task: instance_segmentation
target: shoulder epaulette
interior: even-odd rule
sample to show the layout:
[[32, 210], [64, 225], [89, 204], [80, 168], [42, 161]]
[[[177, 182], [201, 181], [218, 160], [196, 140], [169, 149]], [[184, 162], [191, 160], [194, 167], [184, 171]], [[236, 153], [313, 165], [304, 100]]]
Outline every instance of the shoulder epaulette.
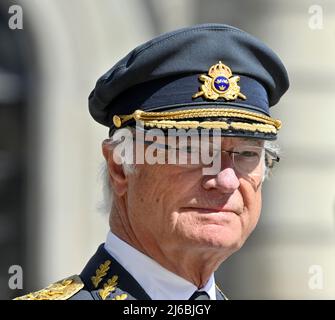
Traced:
[[14, 300], [66, 300], [70, 298], [78, 292], [84, 287], [84, 283], [82, 281], [79, 276], [75, 275], [54, 283], [43, 289], [35, 292], [33, 292], [23, 296], [15, 298]]

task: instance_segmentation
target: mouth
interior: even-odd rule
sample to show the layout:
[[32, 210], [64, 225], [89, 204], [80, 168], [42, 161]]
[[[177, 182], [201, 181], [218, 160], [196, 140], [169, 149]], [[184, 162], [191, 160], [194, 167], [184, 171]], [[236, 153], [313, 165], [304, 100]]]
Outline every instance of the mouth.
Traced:
[[185, 209], [187, 211], [195, 211], [203, 214], [220, 213], [233, 213], [237, 215], [241, 215], [237, 211], [231, 208], [211, 208], [193, 207], [185, 207], [181, 209]]

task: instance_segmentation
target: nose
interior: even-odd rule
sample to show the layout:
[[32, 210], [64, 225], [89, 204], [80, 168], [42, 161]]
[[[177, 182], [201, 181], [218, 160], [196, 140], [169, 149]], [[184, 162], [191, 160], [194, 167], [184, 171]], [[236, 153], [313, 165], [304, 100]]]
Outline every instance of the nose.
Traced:
[[216, 189], [220, 192], [226, 194], [232, 193], [237, 189], [239, 188], [240, 184], [240, 182], [233, 168], [229, 167], [227, 167], [222, 170], [217, 174], [213, 176], [204, 176], [203, 183], [203, 187], [205, 190]]

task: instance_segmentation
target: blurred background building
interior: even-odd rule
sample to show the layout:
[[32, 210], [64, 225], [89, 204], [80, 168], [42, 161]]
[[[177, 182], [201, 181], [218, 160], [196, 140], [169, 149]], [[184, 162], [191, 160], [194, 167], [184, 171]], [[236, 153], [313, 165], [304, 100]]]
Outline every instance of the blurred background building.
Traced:
[[[45, 286], [52, 282], [81, 271], [84, 265], [105, 237], [108, 229], [107, 216], [97, 210], [101, 195], [100, 167], [102, 163], [101, 142], [107, 135], [107, 130], [93, 121], [88, 113], [87, 98], [97, 78], [135, 46], [163, 32], [197, 23], [216, 22], [235, 25], [261, 38], [280, 55], [289, 70], [291, 85], [289, 92], [273, 110], [273, 116], [284, 120], [279, 141], [283, 149], [282, 160], [273, 177], [264, 184], [264, 202], [261, 221], [245, 246], [222, 265], [216, 276], [224, 292], [232, 299], [335, 299], [335, 136], [334, 129], [335, 107], [335, 1], [244, 0], [96, 0], [1, 0], [0, 8], [0, 299], [7, 299]], [[23, 291], [11, 290], [8, 285], [10, 265], [21, 265], [23, 269]], [[10, 5], [20, 5], [23, 10], [23, 29], [11, 30], [8, 25]], [[315, 23], [316, 12], [324, 15]]]

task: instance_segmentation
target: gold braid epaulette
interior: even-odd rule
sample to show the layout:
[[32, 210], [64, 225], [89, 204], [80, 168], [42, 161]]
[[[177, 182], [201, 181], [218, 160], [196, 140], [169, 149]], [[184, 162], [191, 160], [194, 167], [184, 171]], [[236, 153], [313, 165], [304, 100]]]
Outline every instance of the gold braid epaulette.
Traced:
[[[281, 121], [261, 114], [249, 111], [234, 109], [210, 108], [184, 110], [161, 112], [146, 112], [142, 110], [136, 110], [133, 114], [127, 115], [113, 116], [113, 123], [118, 129], [126, 122], [132, 119], [141, 121], [145, 126], [163, 128], [182, 128], [186, 129], [199, 127], [212, 129], [213, 128], [245, 130], [276, 133], [281, 127]], [[177, 120], [195, 118], [201, 118], [204, 117], [220, 117], [252, 120], [258, 123], [233, 122], [229, 123], [224, 121], [190, 121], [186, 120], [182, 121], [175, 121]]]
[[75, 275], [57, 282], [50, 285], [46, 288], [35, 292], [33, 292], [23, 296], [15, 298], [14, 300], [66, 300], [70, 298], [84, 287], [84, 285], [79, 276]]

